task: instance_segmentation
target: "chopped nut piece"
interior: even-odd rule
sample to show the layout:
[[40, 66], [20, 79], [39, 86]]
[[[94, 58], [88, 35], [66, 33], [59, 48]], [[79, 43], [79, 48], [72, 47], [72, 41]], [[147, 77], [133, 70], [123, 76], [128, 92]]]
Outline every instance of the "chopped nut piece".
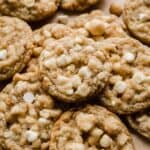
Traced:
[[87, 132], [93, 128], [94, 124], [94, 120], [95, 120], [93, 115], [86, 114], [82, 113], [81, 113], [77, 116], [76, 120], [78, 127], [82, 130]]
[[105, 148], [111, 147], [110, 146], [112, 142], [112, 139], [107, 135], [103, 135], [103, 136], [100, 140], [100, 145]]
[[121, 5], [114, 2], [114, 3], [111, 4], [110, 9], [110, 13], [115, 14], [115, 15], [120, 16], [122, 14], [123, 10], [122, 6]]
[[93, 20], [92, 21], [87, 23], [86, 25], [85, 23], [85, 28], [94, 36], [100, 36], [105, 32], [106, 28], [108, 25], [108, 24], [99, 20], [95, 20], [97, 19]]

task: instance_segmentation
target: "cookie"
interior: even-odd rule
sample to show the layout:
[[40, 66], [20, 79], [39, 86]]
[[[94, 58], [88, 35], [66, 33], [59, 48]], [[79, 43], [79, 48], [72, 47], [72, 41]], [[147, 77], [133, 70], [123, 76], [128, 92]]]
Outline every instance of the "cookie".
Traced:
[[0, 94], [0, 118], [1, 116], [0, 123], [0, 149], [20, 150], [24, 149], [25, 150], [37, 149], [44, 150], [49, 149], [49, 144], [51, 129], [54, 123], [58, 118], [62, 112], [61, 108], [57, 104], [54, 99], [45, 93], [42, 88], [39, 76], [35, 73], [27, 73], [23, 74], [16, 74], [14, 78], [12, 83], [7, 86]]
[[70, 36], [66, 36], [63, 38], [50, 42], [46, 45], [39, 58], [40, 72], [43, 79], [43, 85], [44, 89], [48, 91], [49, 94], [55, 97], [59, 100], [70, 103], [76, 102], [80, 102], [89, 98], [102, 90], [106, 83], [108, 79], [111, 66], [106, 62], [107, 58], [107, 54], [99, 48], [99, 45], [92, 39], [86, 37], [82, 35], [74, 35]]
[[106, 39], [102, 45], [102, 41], [100, 45], [100, 48], [108, 52], [109, 57], [108, 62], [112, 63], [112, 68], [111, 75], [107, 84], [104, 90], [100, 96], [99, 95], [100, 102], [112, 111], [117, 112], [115, 113], [126, 114], [131, 113], [142, 110], [143, 109], [150, 106], [150, 68], [150, 48], [145, 46], [136, 40], [133, 39], [128, 37], [129, 38], [114, 38], [107, 40]]
[[70, 18], [69, 16], [65, 15], [58, 15], [55, 19], [55, 21], [60, 23], [65, 24], [68, 26], [69, 26], [74, 29], [81, 29], [86, 31], [87, 32], [87, 36], [92, 38], [96, 40], [106, 39], [112, 37], [122, 37], [126, 36], [126, 34], [123, 29], [124, 27], [122, 26], [124, 26], [122, 22], [119, 18], [114, 15], [106, 14], [99, 10], [95, 10], [88, 13], [86, 13], [73, 17]]
[[150, 140], [150, 108], [147, 109], [141, 112], [138, 112], [127, 117], [128, 122], [131, 127], [140, 134]]
[[10, 78], [17, 72], [20, 72], [25, 66], [29, 60], [32, 52], [32, 31], [30, 27], [23, 21], [19, 19], [12, 17], [0, 17], [0, 81], [9, 79]]
[[83, 11], [95, 5], [99, 2], [101, 1], [99, 0], [61, 0], [61, 2], [60, 7], [65, 10], [70, 11]]
[[102, 150], [100, 149], [107, 150], [134, 150], [132, 139], [128, 131], [124, 125], [116, 115], [108, 111], [104, 108], [99, 106], [90, 106], [90, 105], [76, 111], [69, 111], [64, 113], [54, 125], [51, 132], [50, 149], [51, 150]]
[[54, 14], [56, 11], [60, 3], [60, 0], [37, 0], [39, 1], [31, 0], [20, 0], [22, 1], [14, 0], [1, 0], [0, 3], [0, 13], [2, 13], [4, 15], [12, 16], [20, 18], [27, 21], [38, 21]]
[[148, 0], [127, 0], [124, 10], [124, 20], [129, 30], [136, 38], [149, 45], [150, 45], [150, 1]]

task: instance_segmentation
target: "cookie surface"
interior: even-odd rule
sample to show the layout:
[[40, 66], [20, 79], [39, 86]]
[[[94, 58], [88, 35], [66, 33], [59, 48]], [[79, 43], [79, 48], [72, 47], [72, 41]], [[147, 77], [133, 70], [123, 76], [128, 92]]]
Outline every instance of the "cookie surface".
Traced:
[[30, 58], [30, 57], [32, 50], [32, 31], [28, 25], [23, 21], [19, 19], [11, 17], [0, 17], [0, 81], [3, 80], [5, 80], [12, 77], [16, 72], [20, 72], [23, 69]]
[[150, 110], [149, 108], [145, 110], [144, 111], [135, 113], [136, 114], [131, 115], [127, 118], [129, 125], [134, 129], [140, 134], [150, 140]]
[[6, 87], [0, 94], [0, 115], [2, 119], [0, 119], [0, 148], [4, 149], [8, 149], [19, 150], [23, 149], [27, 150], [32, 149], [40, 149], [42, 150], [49, 149], [50, 132], [53, 125], [62, 112], [61, 108], [57, 106], [53, 98], [51, 97], [44, 92], [41, 86], [40, 79], [36, 73], [27, 73], [25, 74], [18, 74], [14, 76], [13, 82]]
[[45, 18], [54, 14], [59, 6], [60, 0], [37, 0], [39, 1], [31, 0], [20, 0], [22, 1], [14, 0], [1, 0], [0, 3], [0, 13], [4, 14], [2, 15], [7, 15], [17, 17], [27, 21], [37, 21]]
[[100, 0], [62, 0], [60, 6], [61, 8], [69, 11], [83, 11], [91, 7], [92, 6], [96, 5], [99, 1], [100, 3]]
[[81, 29], [86, 31], [87, 32], [87, 36], [96, 40], [106, 39], [112, 37], [122, 37], [126, 36], [126, 34], [123, 29], [123, 24], [121, 20], [117, 17], [113, 15], [106, 14], [99, 10], [94, 10], [89, 13], [85, 13], [74, 17], [70, 17], [66, 15], [58, 15], [55, 20], [57, 22], [65, 24], [68, 26], [69, 26], [74, 29]]
[[104, 90], [100, 96], [100, 101], [107, 107], [111, 110], [118, 113], [122, 114], [126, 114], [138, 111], [150, 106], [150, 68], [149, 69], [150, 63], [150, 51], [149, 47], [146, 47], [136, 40], [129, 38], [114, 38], [107, 40], [102, 44], [100, 45], [101, 49], [105, 49], [108, 52], [109, 56], [108, 62], [112, 63], [112, 69], [111, 76]]
[[87, 106], [84, 108], [80, 109], [76, 111], [69, 111], [63, 114], [59, 119], [54, 125], [52, 129], [51, 135], [50, 146], [50, 150], [82, 150], [102, 150], [100, 149], [107, 150], [134, 150], [132, 139], [126, 128], [123, 124], [119, 119], [119, 118], [112, 113], [106, 110], [105, 108], [98, 106], [94, 105], [96, 106]]
[[[42, 51], [48, 47], [49, 43], [51, 43], [55, 40], [56, 40], [60, 39], [64, 37], [75, 33], [76, 34], [80, 32], [76, 30], [76, 32], [68, 26], [63, 24], [57, 23], [50, 23], [52, 24], [48, 24], [38, 29], [33, 32], [33, 49], [32, 58], [28, 64], [26, 72], [39, 72], [39, 61], [38, 59]], [[81, 35], [81, 32], [80, 33]]]
[[128, 28], [133, 35], [143, 42], [149, 45], [150, 45], [150, 1], [148, 0], [127, 0], [124, 11], [124, 20]]
[[109, 75], [110, 67], [109, 63], [106, 62], [107, 58], [107, 54], [99, 48], [97, 42], [90, 38], [80, 35], [75, 35], [71, 36], [66, 36], [63, 38], [59, 39], [47, 44], [41, 54], [39, 58], [40, 72], [43, 78], [43, 86], [49, 93], [51, 95], [63, 101], [72, 103], [73, 102], [79, 102], [87, 99], [94, 95], [98, 92], [102, 90], [104, 86], [107, 81]]

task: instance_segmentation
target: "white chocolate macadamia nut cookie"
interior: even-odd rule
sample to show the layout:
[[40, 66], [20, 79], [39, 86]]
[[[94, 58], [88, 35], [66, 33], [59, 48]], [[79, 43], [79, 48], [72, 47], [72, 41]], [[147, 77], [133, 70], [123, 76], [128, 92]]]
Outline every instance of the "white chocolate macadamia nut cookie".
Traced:
[[60, 0], [0, 0], [0, 13], [4, 15], [12, 16], [20, 18], [27, 21], [37, 21], [45, 18], [54, 14], [56, 11], [60, 3]]
[[106, 50], [109, 55], [109, 59], [108, 60], [112, 65], [112, 69], [111, 76], [104, 90], [100, 96], [100, 101], [107, 107], [111, 110], [117, 113], [124, 114], [132, 113], [143, 109], [150, 106], [150, 48], [143, 45], [139, 42], [138, 41], [128, 37], [129, 38], [114, 38], [107, 40], [100, 44], [100, 49]]
[[85, 13], [75, 17], [71, 18], [70, 18], [66, 15], [58, 15], [55, 20], [57, 22], [61, 23], [66, 24], [72, 28], [75, 29], [85, 30], [87, 32], [87, 36], [89, 36], [95, 39], [96, 40], [106, 39], [112, 37], [122, 37], [126, 36], [126, 34], [123, 29], [123, 24], [119, 18], [114, 15], [106, 14], [99, 10], [95, 10], [89, 13]]
[[124, 125], [116, 115], [110, 112], [104, 108], [99, 106], [93, 105], [95, 106], [87, 106], [84, 108], [80, 109], [76, 111], [69, 111], [63, 114], [54, 125], [51, 131], [50, 150], [134, 150], [132, 139], [128, 131]]
[[107, 54], [99, 48], [99, 44], [92, 39], [81, 35], [75, 35], [71, 36], [67, 36], [63, 38], [59, 39], [47, 44], [41, 54], [39, 58], [40, 72], [43, 79], [43, 85], [44, 89], [48, 91], [49, 94], [53, 96], [62, 101], [69, 102], [69, 103], [78, 102], [85, 100], [89, 98], [102, 90], [106, 83], [108, 79], [111, 66], [110, 64], [106, 62], [107, 58]]
[[32, 50], [32, 31], [28, 25], [23, 21], [19, 19], [12, 17], [0, 17], [0, 81], [2, 80], [6, 80], [12, 77], [16, 72], [20, 72], [24, 68], [28, 61], [29, 61]]
[[44, 150], [49, 149], [49, 144], [51, 129], [54, 123], [58, 118], [62, 112], [61, 108], [59, 108], [53, 99], [43, 91], [38, 75], [35, 73], [27, 73], [23, 74], [16, 74], [11, 84], [8, 84], [0, 94], [0, 149], [8, 150], [30, 150], [37, 149]]
[[140, 134], [150, 140], [150, 108], [147, 109], [143, 111], [139, 112], [138, 112], [127, 117], [128, 122], [131, 127]]
[[143, 42], [149, 45], [150, 45], [150, 0], [126, 0], [126, 4], [124, 10], [124, 21], [126, 24], [130, 32], [137, 38]]
[[97, 3], [101, 1], [102, 0], [61, 0], [61, 2], [60, 7], [65, 10], [72, 11], [83, 11], [91, 7], [92, 6], [96, 5]]

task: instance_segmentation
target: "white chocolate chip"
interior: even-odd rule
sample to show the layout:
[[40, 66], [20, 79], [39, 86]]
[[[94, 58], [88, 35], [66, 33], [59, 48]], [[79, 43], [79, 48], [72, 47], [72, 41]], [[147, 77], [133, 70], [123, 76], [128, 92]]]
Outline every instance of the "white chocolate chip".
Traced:
[[31, 92], [26, 92], [23, 97], [23, 100], [28, 103], [32, 103], [35, 99], [35, 97], [33, 93]]
[[96, 145], [96, 144], [99, 140], [102, 134], [103, 134], [103, 130], [100, 129], [96, 127], [97, 128], [94, 128], [91, 132], [91, 136], [88, 137], [88, 143], [91, 145]]
[[92, 73], [88, 67], [82, 67], [79, 71], [79, 75], [82, 77], [86, 78], [90, 78], [92, 75]]
[[80, 143], [75, 143], [71, 142], [73, 143], [67, 143], [65, 147], [65, 150], [85, 150], [84, 145]]
[[108, 25], [104, 22], [97, 19], [95, 19], [85, 24], [85, 27], [91, 34], [95, 36], [99, 36], [103, 34], [104, 34], [105, 30], [107, 26]]
[[74, 90], [73, 89], [69, 89], [64, 92], [68, 95], [72, 95], [74, 92]]
[[7, 57], [7, 50], [0, 50], [0, 60], [5, 60]]
[[25, 136], [28, 142], [35, 142], [33, 141], [37, 140], [38, 136], [38, 133], [34, 131], [30, 130], [29, 130], [25, 132]]
[[44, 61], [44, 66], [47, 68], [51, 69], [52, 68], [56, 68], [57, 67], [56, 63], [56, 59], [54, 58], [49, 59]]
[[63, 85], [68, 83], [69, 82], [69, 78], [65, 77], [66, 76], [59, 75], [57, 78], [58, 84]]
[[76, 118], [76, 122], [78, 127], [82, 130], [86, 132], [87, 132], [93, 128], [94, 124], [95, 118], [92, 114], [80, 113]]
[[112, 141], [112, 140], [109, 136], [105, 134], [106, 135], [102, 135], [104, 136], [100, 139], [100, 145], [105, 148], [107, 148], [111, 145]]
[[69, 64], [70, 62], [71, 64], [72, 58], [69, 56], [67, 56], [63, 54], [62, 56], [61, 54], [61, 56], [57, 58], [57, 65], [60, 66], [64, 66]]
[[118, 93], [121, 94], [125, 91], [127, 87], [126, 83], [122, 81], [118, 81], [114, 86], [114, 90]]
[[77, 88], [77, 87], [81, 85], [81, 80], [79, 76], [78, 75], [74, 75], [71, 79], [71, 80], [73, 87]]
[[90, 87], [86, 84], [84, 83], [80, 85], [77, 90], [76, 93], [77, 94], [84, 97], [88, 95], [90, 91]]
[[134, 81], [139, 84], [143, 82], [145, 78], [145, 76], [142, 72], [138, 71], [134, 73], [133, 78]]
[[132, 63], [135, 59], [135, 55], [133, 53], [127, 52], [126, 52], [123, 57], [128, 63]]
[[126, 134], [122, 133], [117, 136], [117, 140], [118, 144], [122, 146], [123, 145], [127, 142], [128, 138], [128, 136]]
[[41, 118], [43, 117], [39, 118], [38, 122], [41, 124], [47, 124], [48, 122], [49, 121], [45, 118]]

